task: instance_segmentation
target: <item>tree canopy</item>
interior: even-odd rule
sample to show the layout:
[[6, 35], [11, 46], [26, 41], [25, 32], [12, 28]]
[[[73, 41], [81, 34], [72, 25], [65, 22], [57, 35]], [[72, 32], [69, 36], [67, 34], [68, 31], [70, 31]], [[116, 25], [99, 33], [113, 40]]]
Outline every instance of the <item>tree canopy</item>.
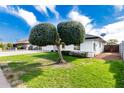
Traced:
[[33, 45], [43, 46], [50, 45], [54, 45], [57, 39], [57, 31], [55, 26], [49, 23], [43, 23], [39, 24], [33, 27], [30, 34], [29, 38], [29, 42]]
[[63, 42], [67, 45], [74, 44], [74, 45], [78, 45], [84, 41], [85, 37], [85, 30], [83, 26], [80, 22], [74, 21], [69, 21], [67, 22], [62, 22], [57, 25], [58, 32], [60, 37], [62, 41]]
[[118, 40], [116, 39], [110, 39], [107, 41], [107, 45], [114, 45], [118, 44]]

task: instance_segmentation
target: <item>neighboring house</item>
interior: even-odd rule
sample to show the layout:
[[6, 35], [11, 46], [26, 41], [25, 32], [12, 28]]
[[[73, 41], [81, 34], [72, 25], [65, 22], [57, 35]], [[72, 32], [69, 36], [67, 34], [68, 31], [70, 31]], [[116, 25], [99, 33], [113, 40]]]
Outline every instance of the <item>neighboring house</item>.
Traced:
[[[23, 48], [21, 49], [32, 50], [38, 50], [39, 49], [43, 51], [53, 51], [51, 50], [56, 51], [57, 49], [55, 45], [49, 45], [40, 47], [36, 46], [30, 44], [28, 40], [20, 40], [18, 41], [13, 45], [17, 48], [21, 46]], [[69, 51], [74, 50], [74, 45], [67, 45], [69, 46], [64, 46], [64, 47], [63, 49], [61, 45], [61, 48], [63, 50], [68, 50]]]
[[84, 52], [88, 52], [88, 56], [90, 57], [94, 57], [94, 56], [99, 54], [100, 53], [104, 51], [104, 46], [106, 42], [103, 38], [102, 40], [102, 37], [88, 34], [86, 34], [84, 43], [81, 43], [80, 46], [80, 51]]
[[14, 42], [14, 47], [19, 48], [20, 46], [20, 48], [28, 50], [28, 49], [30, 46], [29, 41], [27, 40], [21, 40], [17, 41], [15, 44]]

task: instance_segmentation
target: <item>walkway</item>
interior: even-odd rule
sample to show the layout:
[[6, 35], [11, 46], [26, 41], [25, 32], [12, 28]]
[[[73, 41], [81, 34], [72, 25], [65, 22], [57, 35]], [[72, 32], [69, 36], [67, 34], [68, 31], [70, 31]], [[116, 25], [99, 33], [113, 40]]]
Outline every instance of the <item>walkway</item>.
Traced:
[[95, 58], [107, 60], [116, 60], [121, 59], [120, 54], [118, 53], [102, 53], [98, 55], [95, 57]]
[[0, 52], [0, 56], [11, 56], [15, 55], [28, 54], [34, 53], [43, 52], [40, 50], [19, 50], [15, 51], [4, 51]]
[[0, 67], [0, 88], [11, 88], [11, 86], [9, 84], [2, 71]]

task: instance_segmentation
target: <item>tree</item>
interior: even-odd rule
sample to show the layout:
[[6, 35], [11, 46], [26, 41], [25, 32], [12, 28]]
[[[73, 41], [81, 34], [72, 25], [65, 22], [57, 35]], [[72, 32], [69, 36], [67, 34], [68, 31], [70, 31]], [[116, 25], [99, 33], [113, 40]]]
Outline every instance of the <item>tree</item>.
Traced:
[[0, 48], [3, 49], [4, 45], [3, 43], [0, 43]]
[[29, 41], [32, 45], [44, 46], [48, 45], [52, 45], [56, 43], [57, 37], [57, 31], [54, 25], [47, 23], [43, 23], [39, 24], [33, 27], [30, 34]]
[[13, 44], [11, 43], [7, 43], [7, 49], [11, 49], [13, 46]]
[[57, 25], [57, 28], [59, 35], [60, 40], [59, 38], [59, 44], [57, 46], [58, 48], [58, 52], [60, 52], [60, 56], [61, 60], [60, 61], [64, 62], [64, 60], [62, 56], [60, 48], [61, 42], [64, 42], [66, 46], [67, 45], [73, 44], [76, 45], [80, 45], [80, 42], [81, 44], [84, 40], [85, 30], [83, 26], [80, 22], [74, 21], [70, 21], [66, 22], [62, 22]]
[[116, 39], [110, 39], [107, 41], [107, 45], [116, 45], [118, 42], [118, 40]]
[[64, 42], [67, 45], [71, 44], [78, 45], [84, 41], [84, 37], [85, 31], [83, 25], [81, 23], [74, 21], [71, 21], [67, 22], [62, 22], [57, 25], [57, 30], [55, 26], [49, 23], [42, 23], [37, 25], [32, 28], [29, 38], [29, 42], [33, 45], [43, 46], [50, 45], [56, 45], [58, 50], [59, 57], [59, 61], [57, 62], [61, 63], [65, 63], [66, 62], [63, 57], [61, 51], [60, 45]]

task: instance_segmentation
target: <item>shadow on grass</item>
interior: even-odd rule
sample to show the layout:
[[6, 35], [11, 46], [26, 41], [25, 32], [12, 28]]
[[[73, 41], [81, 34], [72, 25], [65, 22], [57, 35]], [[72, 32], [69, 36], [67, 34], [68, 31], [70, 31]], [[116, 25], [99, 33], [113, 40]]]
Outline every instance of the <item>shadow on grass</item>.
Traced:
[[[30, 62], [28, 61], [24, 61], [12, 62], [8, 64], [12, 69], [14, 72], [18, 72], [21, 71], [25, 73], [21, 76], [20, 75], [20, 79], [24, 81], [24, 83], [32, 80], [33, 79], [38, 77], [39, 76], [43, 75], [43, 68], [47, 66], [50, 66], [55, 65], [58, 60], [59, 57], [57, 53], [49, 52], [50, 53], [45, 53], [32, 55], [33, 58], [37, 60], [37, 58], [41, 58], [41, 60], [37, 61], [39, 62], [35, 61]], [[79, 58], [76, 57], [66, 56], [65, 57], [64, 55], [64, 59], [68, 62], [71, 62]], [[46, 62], [43, 60], [42, 59], [46, 59], [48, 60], [48, 64], [47, 61], [45, 65], [44, 63]]]
[[116, 82], [115, 87], [118, 88], [124, 88], [124, 62], [121, 60], [106, 60], [106, 63], [109, 64], [110, 64], [110, 69], [109, 67], [110, 72], [114, 73], [114, 79], [116, 79]]
[[[35, 55], [32, 56], [34, 57], [41, 58], [50, 60], [56, 62], [54, 63], [58, 62], [59, 58], [59, 56], [57, 52], [49, 52], [47, 53]], [[64, 56], [63, 54], [64, 59], [68, 62], [71, 62], [80, 58], [77, 57], [69, 56]]]
[[36, 63], [22, 62], [13, 62], [8, 64], [12, 69], [14, 72], [20, 72], [20, 71], [24, 73], [20, 76], [18, 77], [25, 82], [27, 82], [33, 79], [34, 78], [39, 77], [37, 76], [42, 75], [43, 72], [41, 68], [38, 67], [41, 67], [42, 64], [40, 63]]

